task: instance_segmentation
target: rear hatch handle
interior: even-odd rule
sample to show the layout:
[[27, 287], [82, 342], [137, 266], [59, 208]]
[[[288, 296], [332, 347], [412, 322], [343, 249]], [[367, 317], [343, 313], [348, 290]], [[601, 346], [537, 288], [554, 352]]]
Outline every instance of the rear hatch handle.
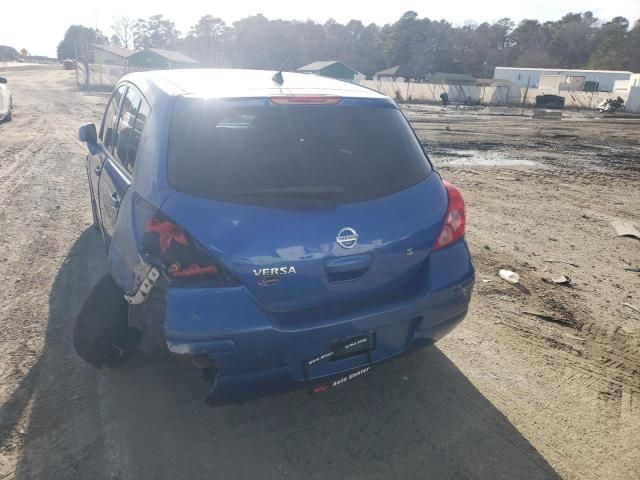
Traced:
[[331, 282], [337, 282], [351, 280], [364, 276], [371, 266], [373, 257], [371, 253], [364, 254], [352, 255], [349, 256], [334, 258], [327, 260], [325, 267], [328, 280]]

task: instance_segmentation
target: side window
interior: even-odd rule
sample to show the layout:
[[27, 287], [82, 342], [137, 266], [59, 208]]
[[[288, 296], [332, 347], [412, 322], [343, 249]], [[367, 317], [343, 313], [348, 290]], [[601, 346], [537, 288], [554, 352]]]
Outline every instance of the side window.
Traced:
[[142, 99], [135, 89], [129, 88], [123, 101], [116, 129], [116, 136], [114, 144], [114, 156], [123, 166], [127, 166], [127, 156], [132, 132], [134, 128], [136, 116]]
[[143, 130], [150, 113], [150, 108], [144, 99], [142, 99], [134, 123], [129, 144], [125, 165], [129, 172], [133, 173], [139, 144], [141, 139]]
[[124, 84], [115, 91], [110, 100], [104, 115], [100, 133], [100, 138], [107, 149], [107, 150], [111, 150], [111, 146], [113, 145], [114, 135], [114, 126], [116, 122], [120, 103], [126, 88]]

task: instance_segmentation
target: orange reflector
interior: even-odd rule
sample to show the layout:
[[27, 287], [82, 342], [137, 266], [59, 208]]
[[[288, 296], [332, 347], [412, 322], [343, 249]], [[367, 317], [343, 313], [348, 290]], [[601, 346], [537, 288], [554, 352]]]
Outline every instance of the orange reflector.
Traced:
[[285, 104], [314, 104], [331, 105], [338, 104], [343, 98], [339, 96], [317, 95], [311, 96], [299, 96], [292, 95], [288, 96], [270, 96], [272, 103], [280, 105]]

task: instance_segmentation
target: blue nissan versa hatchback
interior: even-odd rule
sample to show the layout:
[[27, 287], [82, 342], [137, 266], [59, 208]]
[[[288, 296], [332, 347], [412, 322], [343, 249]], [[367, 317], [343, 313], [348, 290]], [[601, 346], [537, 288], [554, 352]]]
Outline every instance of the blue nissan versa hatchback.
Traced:
[[464, 237], [466, 211], [459, 191], [439, 177], [397, 105], [388, 97], [353, 84], [311, 75], [243, 70], [173, 70], [125, 75], [113, 92], [99, 130], [91, 123], [80, 128], [80, 138], [88, 144], [87, 169], [95, 227], [102, 233], [108, 252], [109, 272], [91, 292], [76, 321], [74, 344], [79, 355], [97, 367], [116, 367], [134, 351], [160, 347], [190, 359], [214, 385], [207, 400], [212, 406], [304, 387], [317, 394], [363, 374], [374, 365], [434, 343], [460, 323], [468, 311], [475, 273]]

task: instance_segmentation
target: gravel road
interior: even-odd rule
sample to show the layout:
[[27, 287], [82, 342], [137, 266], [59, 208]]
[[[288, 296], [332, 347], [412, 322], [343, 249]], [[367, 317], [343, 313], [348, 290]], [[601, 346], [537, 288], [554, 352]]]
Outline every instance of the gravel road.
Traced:
[[[445, 177], [461, 188], [468, 206], [468, 237], [478, 272], [476, 292], [468, 320], [438, 346], [373, 370], [369, 375], [324, 395], [309, 398], [304, 391], [211, 410], [201, 401], [209, 388], [193, 368], [170, 358], [137, 356], [121, 370], [97, 371], [76, 357], [71, 344], [72, 322], [90, 288], [105, 270], [104, 247], [92, 229], [84, 166], [84, 147], [76, 139], [79, 124], [99, 121], [107, 94], [82, 92], [74, 84], [74, 72], [40, 69], [5, 72], [16, 102], [14, 121], [0, 125], [0, 470], [0, 479], [269, 479], [273, 478], [542, 479], [638, 479], [640, 464], [640, 315], [622, 303], [640, 306], [640, 275], [623, 269], [640, 266], [640, 241], [617, 237], [609, 222], [616, 217], [640, 222], [640, 120], [608, 118], [569, 113], [560, 121], [483, 114], [479, 111], [408, 106], [405, 110]], [[523, 277], [518, 289], [495, 276], [505, 266]], [[542, 279], [555, 273], [571, 276], [572, 288], [545, 283]]]

